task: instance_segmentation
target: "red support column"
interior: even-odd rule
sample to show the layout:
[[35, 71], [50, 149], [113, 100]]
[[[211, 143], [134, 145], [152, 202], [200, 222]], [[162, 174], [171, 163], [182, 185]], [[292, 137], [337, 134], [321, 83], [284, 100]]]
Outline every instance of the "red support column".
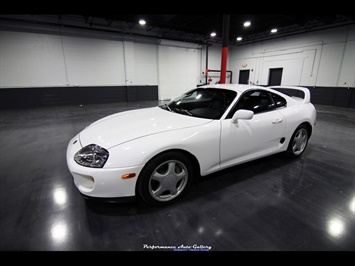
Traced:
[[226, 82], [227, 61], [228, 55], [228, 49], [229, 35], [229, 31], [230, 15], [223, 15], [223, 43], [222, 47], [221, 64], [221, 72], [219, 84], [225, 84]]
[[218, 83], [223, 84], [227, 83], [226, 82], [226, 75], [227, 65], [228, 51], [228, 47], [222, 47], [221, 63], [221, 67], [220, 82]]

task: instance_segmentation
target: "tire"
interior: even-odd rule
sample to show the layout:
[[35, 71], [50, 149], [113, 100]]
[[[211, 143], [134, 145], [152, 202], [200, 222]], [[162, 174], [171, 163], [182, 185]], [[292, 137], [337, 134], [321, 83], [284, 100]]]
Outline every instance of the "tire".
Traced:
[[301, 126], [297, 127], [290, 140], [287, 151], [286, 152], [287, 157], [292, 158], [296, 158], [301, 156], [305, 150], [307, 146], [309, 138], [309, 133], [307, 127], [304, 125], [299, 125]]
[[137, 182], [137, 193], [147, 205], [155, 207], [161, 207], [172, 203], [180, 199], [186, 192], [190, 186], [193, 176], [193, 166], [188, 157], [179, 152], [166, 152], [155, 157], [148, 162], [142, 171]]

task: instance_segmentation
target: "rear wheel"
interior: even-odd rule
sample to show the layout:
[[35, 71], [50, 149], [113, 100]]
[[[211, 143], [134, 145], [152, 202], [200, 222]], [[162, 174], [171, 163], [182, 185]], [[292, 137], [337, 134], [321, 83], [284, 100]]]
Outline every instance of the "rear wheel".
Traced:
[[167, 152], [154, 157], [143, 169], [137, 182], [137, 192], [147, 205], [156, 206], [163, 206], [174, 202], [180, 198], [185, 194], [192, 180], [193, 166], [185, 155], [179, 152]]
[[305, 150], [307, 146], [309, 137], [309, 133], [307, 127], [304, 125], [300, 125], [295, 131], [290, 140], [288, 148], [286, 152], [286, 155], [291, 158], [295, 158], [301, 156]]

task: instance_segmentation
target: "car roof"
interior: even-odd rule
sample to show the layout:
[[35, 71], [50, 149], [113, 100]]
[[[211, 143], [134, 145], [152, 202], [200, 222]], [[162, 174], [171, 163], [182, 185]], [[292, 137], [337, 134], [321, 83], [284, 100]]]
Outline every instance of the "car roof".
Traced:
[[224, 89], [236, 91], [242, 93], [250, 89], [265, 89], [265, 87], [255, 85], [243, 84], [215, 84], [211, 85], [204, 85], [199, 87], [202, 88], [207, 88]]

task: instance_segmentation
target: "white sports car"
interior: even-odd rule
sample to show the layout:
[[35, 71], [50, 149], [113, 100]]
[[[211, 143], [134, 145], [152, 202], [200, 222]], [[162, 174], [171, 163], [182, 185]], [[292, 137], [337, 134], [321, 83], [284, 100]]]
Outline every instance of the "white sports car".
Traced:
[[[103, 198], [108, 199], [140, 196], [148, 205], [161, 206], [176, 201], [185, 193], [195, 176], [205, 176], [214, 172], [239, 164], [283, 151], [288, 157], [298, 157], [304, 152], [316, 122], [316, 111], [310, 100], [310, 93], [307, 88], [278, 86], [266, 87], [249, 85], [219, 84], [197, 87], [161, 106], [122, 112], [108, 116], [95, 122], [83, 130], [70, 141], [67, 150], [67, 163], [77, 188], [85, 198]], [[295, 97], [285, 93], [285, 89], [291, 89], [293, 95], [302, 94], [303, 97]]]

